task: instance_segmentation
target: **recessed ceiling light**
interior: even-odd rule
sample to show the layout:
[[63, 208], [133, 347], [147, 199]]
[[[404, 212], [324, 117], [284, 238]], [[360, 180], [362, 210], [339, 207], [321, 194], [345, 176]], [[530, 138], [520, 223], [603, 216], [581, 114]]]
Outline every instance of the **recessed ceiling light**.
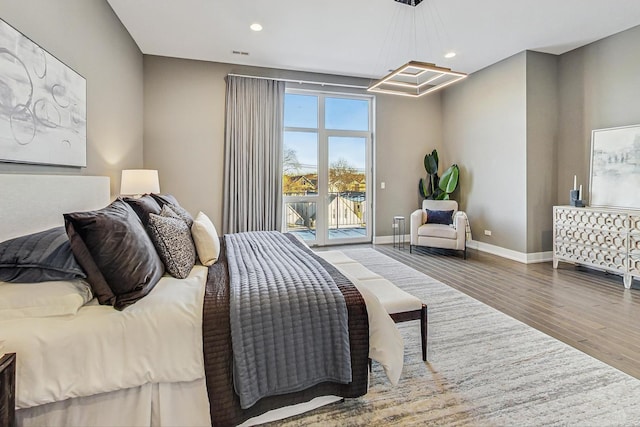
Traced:
[[443, 56], [448, 59], [451, 58], [455, 57], [456, 55], [456, 53], [452, 51], [447, 53]]
[[250, 29], [257, 32], [261, 31], [263, 28], [261, 24], [257, 23], [254, 23], [250, 25]]

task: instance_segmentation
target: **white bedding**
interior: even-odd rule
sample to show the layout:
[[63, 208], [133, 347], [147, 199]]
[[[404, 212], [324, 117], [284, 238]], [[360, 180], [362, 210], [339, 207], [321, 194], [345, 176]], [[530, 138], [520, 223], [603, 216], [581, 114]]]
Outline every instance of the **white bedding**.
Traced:
[[0, 341], [4, 341], [4, 352], [17, 352], [17, 371], [16, 404], [17, 408], [26, 408], [75, 397], [87, 396], [154, 383], [188, 382], [205, 377], [202, 347], [202, 308], [207, 272], [207, 267], [196, 265], [187, 279], [181, 280], [166, 276], [161, 279], [149, 295], [120, 313], [109, 306], [100, 306], [93, 302], [83, 307], [74, 316], [67, 316], [0, 321]]
[[[196, 381], [204, 379], [204, 369], [202, 347], [202, 308], [207, 272], [207, 267], [196, 265], [187, 279], [180, 280], [167, 276], [163, 277], [150, 294], [120, 313], [109, 306], [99, 306], [95, 300], [78, 310], [77, 315], [0, 321], [0, 342], [4, 341], [4, 351], [18, 353], [16, 404], [17, 408], [28, 408], [68, 399], [133, 388], [152, 383], [172, 383]], [[370, 357], [382, 364], [392, 384], [396, 385], [402, 371], [403, 343], [395, 324], [373, 294], [359, 287], [367, 305], [370, 325]], [[360, 273], [343, 271], [357, 287]], [[340, 270], [340, 260], [332, 259], [336, 266]], [[341, 261], [354, 262], [348, 258]]]

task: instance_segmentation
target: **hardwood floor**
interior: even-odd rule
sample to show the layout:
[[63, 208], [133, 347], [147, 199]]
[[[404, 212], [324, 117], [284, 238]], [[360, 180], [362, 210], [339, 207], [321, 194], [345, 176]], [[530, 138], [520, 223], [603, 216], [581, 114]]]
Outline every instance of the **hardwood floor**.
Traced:
[[408, 247], [404, 250], [395, 249], [390, 245], [374, 245], [375, 249], [428, 275], [492, 307], [635, 377], [640, 379], [640, 283], [635, 282], [631, 290], [625, 290], [621, 277], [560, 262], [557, 271], [552, 268], [551, 262], [527, 265], [475, 250], [468, 250], [467, 261], [460, 254], [434, 249], [416, 248], [410, 255]]

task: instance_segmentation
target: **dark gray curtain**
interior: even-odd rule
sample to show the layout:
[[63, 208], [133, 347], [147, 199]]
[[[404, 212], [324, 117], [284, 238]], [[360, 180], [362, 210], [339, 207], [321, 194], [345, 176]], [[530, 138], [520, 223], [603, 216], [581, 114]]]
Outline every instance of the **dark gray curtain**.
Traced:
[[227, 76], [226, 111], [223, 228], [224, 233], [231, 233], [247, 231], [280, 230], [282, 219], [282, 146], [285, 83], [280, 81]]

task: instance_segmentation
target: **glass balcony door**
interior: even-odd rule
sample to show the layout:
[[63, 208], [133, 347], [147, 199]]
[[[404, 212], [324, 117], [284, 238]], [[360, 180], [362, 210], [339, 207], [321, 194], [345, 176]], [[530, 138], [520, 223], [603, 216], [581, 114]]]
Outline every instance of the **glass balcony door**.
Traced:
[[285, 98], [285, 127], [283, 153], [283, 198], [284, 206], [283, 231], [288, 231], [296, 234], [312, 245], [320, 245], [371, 241], [370, 218], [372, 207], [369, 187], [372, 160], [371, 117], [372, 98], [361, 96], [341, 96], [325, 93], [301, 91], [288, 91]]
[[360, 137], [328, 136], [328, 169], [327, 210], [328, 228], [326, 236], [329, 243], [352, 241], [359, 241], [368, 237], [367, 229], [369, 200], [367, 190], [367, 137]]

